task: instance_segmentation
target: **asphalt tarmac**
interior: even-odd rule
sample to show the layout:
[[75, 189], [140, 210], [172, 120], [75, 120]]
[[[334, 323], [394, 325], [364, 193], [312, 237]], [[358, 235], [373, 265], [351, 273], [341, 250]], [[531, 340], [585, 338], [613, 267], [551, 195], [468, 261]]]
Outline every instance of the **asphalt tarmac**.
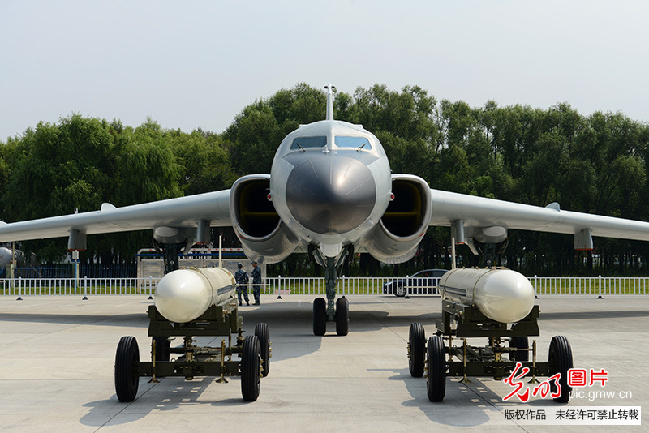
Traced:
[[[311, 317], [313, 296], [286, 295], [281, 299], [265, 296], [260, 307], [241, 307], [245, 331], [252, 332], [257, 323], [268, 322], [273, 349], [269, 375], [261, 380], [261, 392], [257, 402], [243, 402], [239, 377], [231, 377], [228, 384], [217, 384], [214, 377], [198, 377], [190, 381], [179, 378], [163, 378], [159, 384], [147, 384], [148, 378], [142, 378], [135, 402], [119, 403], [114, 392], [113, 373], [115, 353], [120, 336], [133, 335], [139, 342], [142, 360], [149, 360], [150, 340], [147, 336], [146, 308], [153, 302], [141, 296], [96, 296], [84, 301], [76, 297], [27, 297], [20, 302], [11, 297], [0, 298], [0, 432], [175, 432], [208, 431], [265, 432], [410, 432], [417, 431], [544, 432], [558, 429], [570, 431], [610, 431], [611, 426], [593, 426], [577, 417], [613, 409], [617, 415], [625, 416], [630, 408], [641, 408], [640, 425], [617, 425], [616, 431], [648, 431], [647, 360], [649, 356], [649, 296], [611, 296], [600, 300], [593, 296], [546, 296], [536, 300], [541, 310], [541, 336], [536, 338], [540, 360], [545, 360], [551, 336], [564, 335], [571, 344], [575, 365], [588, 373], [605, 371], [605, 387], [598, 380], [591, 386], [577, 387], [569, 404], [557, 404], [549, 398], [533, 397], [525, 404], [516, 397], [502, 401], [514, 388], [494, 378], [471, 378], [472, 384], [460, 384], [456, 378], [447, 379], [445, 401], [433, 404], [427, 399], [426, 380], [409, 375], [406, 348], [410, 322], [423, 322], [427, 336], [431, 335], [440, 316], [440, 297], [350, 296], [350, 334], [344, 338], [335, 335], [335, 324], [329, 324], [326, 337], [313, 336]], [[555, 426], [557, 413], [575, 418], [560, 420], [569, 426]], [[200, 342], [216, 346], [221, 342], [208, 339]]]

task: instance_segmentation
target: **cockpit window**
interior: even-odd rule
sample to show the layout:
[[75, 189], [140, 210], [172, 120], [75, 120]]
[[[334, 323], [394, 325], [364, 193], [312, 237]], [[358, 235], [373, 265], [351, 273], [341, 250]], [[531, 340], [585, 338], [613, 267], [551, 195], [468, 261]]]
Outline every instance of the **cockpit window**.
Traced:
[[369, 150], [373, 148], [372, 147], [369, 141], [366, 137], [342, 136], [335, 136], [335, 142], [336, 146], [340, 148], [349, 148], [360, 149], [360, 148]]
[[301, 150], [313, 148], [324, 148], [327, 143], [327, 136], [313, 136], [311, 137], [296, 137], [293, 141], [290, 148], [292, 150]]

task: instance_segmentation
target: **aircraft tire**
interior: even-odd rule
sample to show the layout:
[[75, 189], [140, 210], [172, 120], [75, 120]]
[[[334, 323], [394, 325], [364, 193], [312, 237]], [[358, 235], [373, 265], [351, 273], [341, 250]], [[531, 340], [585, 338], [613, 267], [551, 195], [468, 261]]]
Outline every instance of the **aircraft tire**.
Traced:
[[347, 298], [342, 297], [342, 298], [337, 299], [336, 312], [336, 331], [338, 336], [346, 336], [349, 331], [349, 303]]
[[435, 335], [430, 337], [428, 341], [428, 347], [427, 351], [428, 359], [428, 365], [427, 388], [429, 400], [433, 402], [439, 402], [443, 401], [445, 394], [446, 370], [444, 345], [443, 338]]
[[[557, 373], [562, 373], [558, 383], [561, 387], [561, 393], [559, 397], [553, 397], [554, 401], [559, 402], [568, 402], [570, 398], [571, 387], [568, 386], [568, 373], [569, 369], [573, 368], [573, 360], [571, 348], [565, 336], [554, 336], [549, 347], [548, 359], [550, 375]], [[550, 385], [553, 393], [556, 393], [557, 389], [556, 381], [554, 379]]]
[[270, 366], [270, 345], [269, 328], [267, 323], [260, 323], [256, 325], [255, 332], [255, 336], [257, 336], [259, 340], [260, 350], [260, 354], [262, 365], [261, 373], [264, 378], [269, 374]]
[[326, 329], [326, 300], [323, 298], [316, 298], [313, 303], [313, 331], [316, 336], [324, 336]]
[[120, 402], [130, 402], [134, 400], [138, 390], [139, 384], [139, 367], [140, 359], [139, 348], [135, 337], [127, 336], [121, 338], [118, 344], [115, 360], [114, 369], [114, 380], [117, 397]]
[[511, 337], [509, 341], [509, 348], [524, 349], [526, 350], [519, 350], [515, 352], [509, 352], [509, 359], [512, 361], [516, 361], [525, 362], [529, 361], [529, 350], [528, 352], [529, 344], [528, 337], [519, 336], [521, 337]]
[[244, 341], [243, 350], [240, 368], [241, 370], [241, 382], [242, 394], [244, 401], [256, 401], [260, 393], [260, 346], [258, 336], [251, 335], [246, 337]]
[[426, 353], [425, 344], [425, 332], [422, 323], [413, 323], [410, 325], [409, 336], [409, 368], [411, 376], [416, 377], [422, 377], [424, 369]]

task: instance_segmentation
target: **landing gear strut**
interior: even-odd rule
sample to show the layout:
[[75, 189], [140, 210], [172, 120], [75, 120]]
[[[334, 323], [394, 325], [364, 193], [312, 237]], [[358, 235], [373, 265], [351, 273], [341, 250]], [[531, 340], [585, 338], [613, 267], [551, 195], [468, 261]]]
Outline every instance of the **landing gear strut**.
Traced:
[[322, 298], [315, 298], [313, 305], [313, 331], [316, 336], [324, 336], [326, 329], [326, 321], [336, 321], [336, 332], [338, 336], [346, 336], [349, 331], [349, 303], [347, 298], [343, 297], [336, 299], [336, 286], [338, 279], [338, 272], [349, 252], [348, 250], [344, 250], [342, 254], [337, 258], [327, 257], [322, 256], [318, 250], [314, 250], [313, 254], [316, 259], [324, 268], [324, 275], [326, 286], [326, 299]]

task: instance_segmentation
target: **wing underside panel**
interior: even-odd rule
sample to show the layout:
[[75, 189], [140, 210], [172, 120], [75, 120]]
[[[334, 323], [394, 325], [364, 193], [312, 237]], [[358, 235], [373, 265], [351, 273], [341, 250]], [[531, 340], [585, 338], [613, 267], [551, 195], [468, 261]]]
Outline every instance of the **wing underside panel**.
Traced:
[[118, 208], [107, 207], [105, 210], [51, 217], [35, 220], [4, 224], [0, 228], [0, 242], [61, 237], [66, 237], [74, 229], [86, 234], [98, 234], [151, 229], [162, 226], [181, 227], [196, 227], [199, 220], [208, 221], [211, 226], [230, 226], [230, 190], [201, 194]]
[[628, 220], [620, 218], [546, 208], [498, 200], [431, 189], [432, 201], [432, 216], [429, 225], [442, 226], [449, 226], [452, 222], [462, 220], [466, 227], [480, 227], [501, 226], [505, 228], [567, 234], [574, 234], [590, 228], [592, 236], [631, 239], [649, 241], [649, 222]]

